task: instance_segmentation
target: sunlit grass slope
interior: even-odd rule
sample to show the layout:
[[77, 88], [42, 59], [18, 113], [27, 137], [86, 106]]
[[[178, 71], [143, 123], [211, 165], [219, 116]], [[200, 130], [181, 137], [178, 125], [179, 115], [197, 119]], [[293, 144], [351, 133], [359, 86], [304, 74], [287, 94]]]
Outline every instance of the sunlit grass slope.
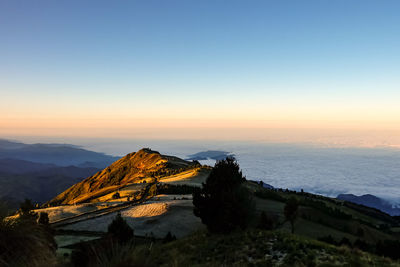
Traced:
[[131, 183], [141, 182], [150, 178], [155, 178], [173, 174], [174, 172], [178, 172], [196, 165], [195, 163], [183, 160], [176, 157], [162, 155], [158, 152], [147, 149], [143, 149], [135, 153], [131, 153], [122, 158], [103, 170], [68, 189], [49, 202], [50, 205], [69, 204], [84, 202], [112, 192]]

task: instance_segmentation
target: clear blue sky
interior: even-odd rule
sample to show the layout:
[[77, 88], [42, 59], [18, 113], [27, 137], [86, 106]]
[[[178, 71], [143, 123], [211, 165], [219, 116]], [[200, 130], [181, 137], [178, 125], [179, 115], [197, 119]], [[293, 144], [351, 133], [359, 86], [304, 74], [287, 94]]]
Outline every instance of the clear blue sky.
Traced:
[[[96, 121], [92, 127], [105, 127], [110, 124], [124, 128], [129, 120], [136, 123], [142, 119], [153, 119], [156, 125], [167, 128], [160, 120], [170, 122], [176, 127], [185, 127], [185, 120], [201, 120], [206, 127], [221, 123], [227, 126], [253, 127], [271, 121], [283, 127], [296, 123], [311, 127], [318, 121], [340, 123], [348, 121], [365, 123], [373, 127], [379, 122], [388, 120], [389, 128], [400, 121], [400, 107], [400, 1], [336, 0], [296, 1], [148, 1], [4, 1], [0, 3], [0, 123], [12, 133], [11, 129], [54, 128], [60, 127], [58, 123], [78, 128], [89, 121]], [[146, 123], [137, 123], [138, 127], [149, 127]], [[120, 118], [117, 124], [112, 118]], [[255, 122], [247, 124], [253, 118]]]

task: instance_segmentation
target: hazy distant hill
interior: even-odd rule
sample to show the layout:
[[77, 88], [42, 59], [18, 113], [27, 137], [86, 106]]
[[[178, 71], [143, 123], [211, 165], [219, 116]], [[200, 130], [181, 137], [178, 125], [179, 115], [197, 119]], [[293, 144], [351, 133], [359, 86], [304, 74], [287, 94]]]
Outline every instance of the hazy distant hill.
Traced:
[[32, 202], [43, 203], [54, 197], [72, 185], [79, 182], [86, 177], [95, 173], [100, 169], [92, 168], [81, 168], [73, 166], [67, 167], [53, 167], [48, 169], [44, 169], [31, 172], [19, 173], [10, 173], [0, 172], [0, 199], [5, 200], [12, 208], [16, 208], [19, 202], [23, 201], [26, 198], [32, 199]]
[[396, 207], [393, 207], [391, 204], [384, 200], [373, 195], [369, 194], [358, 196], [351, 194], [341, 194], [337, 196], [338, 199], [347, 201], [363, 205], [369, 207], [375, 208], [382, 211], [387, 213], [392, 216], [399, 216], [400, 214], [400, 208]]
[[185, 168], [194, 164], [193, 162], [186, 161], [175, 157], [162, 155], [158, 152], [147, 149], [143, 149], [136, 152], [131, 153], [110, 165], [110, 166], [70, 188], [55, 198], [50, 203], [55, 205], [62, 204], [70, 204], [74, 202], [80, 202], [88, 200], [91, 194], [107, 188], [113, 186], [125, 185], [129, 183], [140, 181], [143, 177], [150, 177], [154, 174], [164, 173]]
[[40, 163], [53, 164], [61, 166], [68, 166], [73, 165], [78, 166], [83, 165], [86, 167], [104, 168], [113, 162], [119, 159], [119, 158], [96, 152], [86, 150], [73, 145], [63, 144], [26, 144], [4, 140], [0, 140], [0, 159], [15, 159]]
[[209, 150], [207, 150], [209, 151], [204, 151], [193, 154], [188, 156], [187, 160], [205, 160], [209, 159], [220, 160], [224, 159], [229, 156], [233, 156], [235, 155], [225, 151]]
[[40, 171], [57, 167], [57, 165], [53, 164], [37, 163], [23, 160], [15, 159], [0, 159], [0, 173], [19, 174]]
[[0, 199], [5, 200], [11, 207], [16, 208], [20, 202], [27, 198], [32, 199], [32, 201], [42, 203], [54, 197], [72, 185], [91, 175], [92, 175], [118, 158], [99, 153], [88, 151], [72, 145], [46, 144], [41, 144], [29, 145], [21, 143], [4, 140], [0, 140]]
[[16, 149], [21, 148], [25, 146], [25, 144], [19, 142], [15, 142], [2, 139], [0, 139], [0, 148], [7, 149]]

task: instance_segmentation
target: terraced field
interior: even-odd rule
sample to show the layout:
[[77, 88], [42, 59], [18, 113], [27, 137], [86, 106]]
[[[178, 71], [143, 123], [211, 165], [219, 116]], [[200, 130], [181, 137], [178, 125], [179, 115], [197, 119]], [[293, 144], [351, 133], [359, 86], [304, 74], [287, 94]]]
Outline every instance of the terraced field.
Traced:
[[[185, 198], [173, 200], [170, 196], [159, 195], [155, 197], [151, 200], [138, 205], [131, 206], [120, 211], [122, 216], [133, 229], [137, 235], [143, 236], [152, 234], [156, 237], [161, 238], [165, 236], [169, 231], [178, 237], [181, 237], [190, 234], [194, 229], [198, 229], [202, 227], [201, 220], [193, 215], [193, 205], [189, 195], [185, 196], [173, 196], [176, 198]], [[106, 232], [109, 225], [116, 215], [116, 212], [112, 212], [105, 215], [80, 221], [66, 226], [61, 227], [61, 229], [79, 231], [89, 231]]]

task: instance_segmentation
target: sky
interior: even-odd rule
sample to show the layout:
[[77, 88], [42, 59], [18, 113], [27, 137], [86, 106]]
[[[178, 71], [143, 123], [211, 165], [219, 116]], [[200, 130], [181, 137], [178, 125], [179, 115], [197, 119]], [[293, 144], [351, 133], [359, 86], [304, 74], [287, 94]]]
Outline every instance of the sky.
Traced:
[[371, 1], [367, 0], [263, 1], [176, 1], [170, 0], [122, 1], [32, 1], [4, 0], [0, 3], [0, 136], [8, 138], [27, 136], [85, 137], [258, 140], [276, 142], [323, 142], [333, 144], [363, 146], [400, 145], [400, 1]]

